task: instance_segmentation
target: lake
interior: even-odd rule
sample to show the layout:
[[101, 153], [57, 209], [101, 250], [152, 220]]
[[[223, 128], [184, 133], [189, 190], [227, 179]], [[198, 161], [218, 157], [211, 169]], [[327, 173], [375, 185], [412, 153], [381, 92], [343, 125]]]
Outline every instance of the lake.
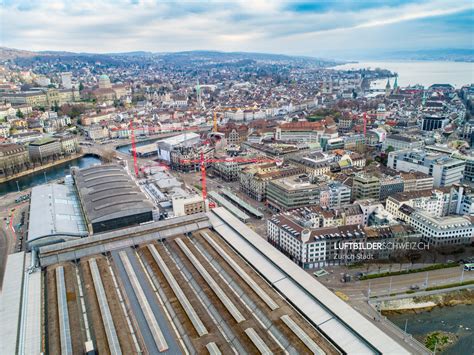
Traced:
[[[398, 84], [402, 87], [412, 85], [420, 84], [426, 87], [436, 83], [445, 83], [450, 84], [457, 88], [461, 87], [468, 84], [474, 83], [474, 63], [460, 62], [435, 61], [363, 61], [358, 63], [350, 63], [333, 67], [333, 69], [344, 70], [369, 68], [373, 69], [378, 68], [387, 69], [398, 74]], [[371, 88], [381, 89], [385, 89], [387, 79], [374, 81]], [[391, 79], [392, 86], [394, 79]]]
[[22, 190], [48, 182], [62, 178], [69, 173], [70, 168], [73, 166], [77, 166], [83, 168], [91, 166], [96, 164], [100, 164], [100, 159], [93, 156], [84, 156], [84, 157], [72, 160], [34, 173], [0, 184], [0, 196], [11, 192], [18, 191], [17, 180], [21, 191]]
[[450, 307], [437, 307], [429, 312], [421, 312], [417, 314], [412, 313], [408, 314], [395, 315], [387, 316], [390, 320], [404, 330], [405, 322], [408, 318], [407, 328], [407, 332], [411, 334], [415, 337], [422, 336], [434, 331], [444, 331], [456, 334], [459, 338], [457, 342], [452, 346], [443, 351], [442, 354], [451, 355], [472, 354], [474, 347], [474, 305], [459, 305]]

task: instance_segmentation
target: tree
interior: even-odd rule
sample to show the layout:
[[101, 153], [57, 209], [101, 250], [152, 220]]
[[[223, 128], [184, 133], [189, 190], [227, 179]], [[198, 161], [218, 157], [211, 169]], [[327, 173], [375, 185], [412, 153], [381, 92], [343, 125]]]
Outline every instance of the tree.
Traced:
[[82, 82], [80, 82], [79, 87], [79, 92], [83, 91], [84, 90], [84, 86]]
[[16, 116], [21, 119], [24, 118], [24, 114], [23, 113], [19, 108], [16, 113]]

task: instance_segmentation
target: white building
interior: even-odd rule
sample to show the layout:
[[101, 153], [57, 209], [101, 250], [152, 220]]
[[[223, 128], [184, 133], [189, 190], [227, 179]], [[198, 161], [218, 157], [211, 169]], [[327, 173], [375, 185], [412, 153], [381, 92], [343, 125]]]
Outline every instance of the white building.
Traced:
[[403, 150], [399, 151], [394, 151], [389, 153], [387, 166], [392, 169], [405, 172], [418, 171], [434, 177], [434, 187], [450, 186], [460, 182], [463, 178], [466, 162], [461, 160], [450, 157], [444, 154], [436, 153], [429, 153], [419, 150]]
[[424, 141], [418, 138], [410, 137], [397, 134], [393, 134], [386, 137], [385, 141], [383, 142], [382, 149], [385, 150], [389, 147], [391, 147], [395, 150], [403, 150], [408, 149], [413, 150], [422, 148], [424, 145]]
[[62, 86], [66, 89], [72, 89], [72, 73], [70, 72], [65, 72], [61, 73], [61, 78]]
[[109, 131], [107, 127], [98, 125], [93, 125], [91, 126], [83, 128], [86, 135], [86, 136], [92, 140], [98, 140], [105, 139], [109, 137]]
[[400, 207], [404, 204], [416, 209], [426, 212], [432, 216], [437, 217], [442, 217], [454, 212], [456, 206], [456, 202], [452, 200], [450, 192], [436, 189], [432, 190], [423, 190], [397, 193], [387, 198], [386, 203], [386, 210], [396, 218], [401, 218], [400, 212]]
[[175, 148], [183, 146], [184, 147], [190, 147], [196, 145], [200, 142], [200, 136], [192, 131], [188, 133], [182, 134], [172, 137], [161, 140], [157, 142], [157, 146], [158, 158], [165, 161], [170, 162], [171, 160], [171, 151]]
[[422, 240], [435, 246], [441, 246], [464, 245], [470, 244], [474, 231], [474, 226], [469, 216], [457, 216], [435, 217], [431, 216], [429, 213], [421, 211], [416, 211], [411, 214], [410, 223], [416, 230], [420, 232], [422, 236]]

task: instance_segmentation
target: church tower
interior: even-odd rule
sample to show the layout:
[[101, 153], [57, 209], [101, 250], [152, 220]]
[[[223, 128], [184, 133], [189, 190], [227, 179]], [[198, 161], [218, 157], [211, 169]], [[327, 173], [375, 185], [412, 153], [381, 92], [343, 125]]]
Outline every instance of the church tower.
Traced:
[[396, 75], [395, 78], [393, 89], [394, 92], [397, 93], [399, 89], [398, 84], [398, 75]]
[[201, 99], [202, 101], [201, 94], [201, 90], [199, 82], [199, 80], [197, 80], [196, 90], [197, 100], [197, 108], [202, 108], [202, 104]]
[[385, 96], [387, 97], [391, 94], [391, 90], [390, 79], [389, 80], [388, 78], [387, 83], [385, 87]]

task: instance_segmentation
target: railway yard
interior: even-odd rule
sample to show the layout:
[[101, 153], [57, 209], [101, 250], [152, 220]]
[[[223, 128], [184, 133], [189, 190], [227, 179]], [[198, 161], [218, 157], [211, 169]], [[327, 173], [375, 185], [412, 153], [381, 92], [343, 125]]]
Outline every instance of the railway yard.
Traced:
[[181, 235], [163, 240], [82, 258], [78, 261], [67, 261], [48, 266], [43, 271], [45, 302], [44, 350], [48, 353], [83, 353], [92, 348], [101, 353], [125, 354], [142, 352], [152, 354], [200, 353], [221, 354], [239, 353], [284, 354], [335, 354], [341, 352], [307, 321], [271, 286], [221, 238], [207, 228], [187, 235]]

